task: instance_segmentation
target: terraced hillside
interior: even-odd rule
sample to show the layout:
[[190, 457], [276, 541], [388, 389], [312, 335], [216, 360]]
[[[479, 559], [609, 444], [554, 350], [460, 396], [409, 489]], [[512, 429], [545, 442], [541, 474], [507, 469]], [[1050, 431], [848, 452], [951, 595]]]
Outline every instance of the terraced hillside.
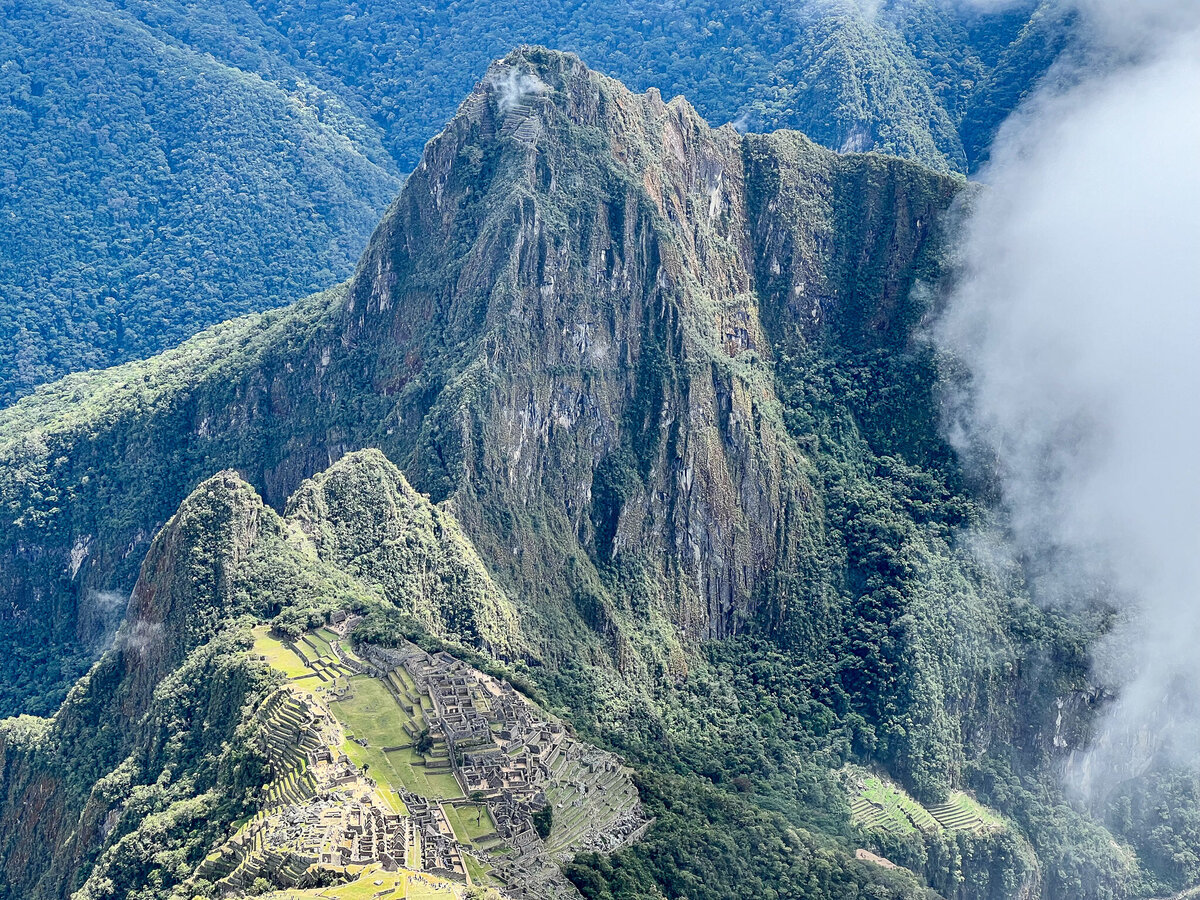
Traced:
[[853, 822], [865, 830], [884, 832], [893, 836], [902, 836], [916, 832], [930, 834], [943, 830], [951, 832], [963, 831], [978, 834], [1005, 828], [1004, 823], [991, 811], [961, 791], [951, 791], [945, 802], [925, 807], [892, 781], [861, 769], [849, 768], [842, 773], [850, 794]]
[[579, 742], [505, 683], [485, 675], [445, 653], [431, 655], [410, 644], [398, 648], [360, 647], [356, 654], [347, 637], [357, 618], [334, 614], [335, 624], [288, 638], [262, 626], [255, 629], [254, 651], [288, 678], [288, 684], [265, 703], [259, 715], [274, 777], [264, 793], [262, 808], [205, 861], [196, 875], [226, 890], [250, 890], [259, 878], [292, 888], [282, 896], [310, 896], [300, 886], [321, 880], [321, 871], [354, 883], [320, 895], [354, 897], [358, 885], [380, 897], [422, 896], [422, 892], [458, 897], [467, 886], [512, 891], [524, 897], [576, 897], [558, 867], [582, 850], [614, 850], [643, 833], [647, 825], [628, 771], [616, 758]]

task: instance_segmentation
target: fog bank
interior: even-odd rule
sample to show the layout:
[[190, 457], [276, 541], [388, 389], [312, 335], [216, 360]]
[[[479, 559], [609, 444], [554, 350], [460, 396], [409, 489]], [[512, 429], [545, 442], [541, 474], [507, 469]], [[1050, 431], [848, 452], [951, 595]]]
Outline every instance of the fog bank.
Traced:
[[938, 328], [938, 341], [963, 361], [970, 375], [968, 391], [954, 403], [947, 420], [952, 439], [968, 458], [987, 457], [995, 466], [1017, 548], [1029, 563], [1035, 595], [1046, 604], [1104, 599], [1121, 610], [1121, 622], [1095, 657], [1096, 674], [1119, 693], [1089, 754], [1072, 762], [1075, 785], [1094, 795], [1165, 755], [1194, 757], [1200, 730], [1200, 543], [1200, 3], [1177, 0], [1076, 0], [1085, 32], [1084, 50], [1002, 128], [968, 220], [962, 252], [962, 279]]

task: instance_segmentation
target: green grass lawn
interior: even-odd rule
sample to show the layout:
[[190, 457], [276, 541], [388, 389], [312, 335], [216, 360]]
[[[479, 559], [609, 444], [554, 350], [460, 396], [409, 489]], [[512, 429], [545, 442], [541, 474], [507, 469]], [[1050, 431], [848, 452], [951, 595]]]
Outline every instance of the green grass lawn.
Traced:
[[313, 675], [313, 670], [294, 652], [282, 642], [269, 634], [270, 626], [264, 625], [254, 628], [254, 651], [264, 657], [271, 666], [281, 671], [289, 678], [295, 679]]
[[489, 873], [490, 869], [484, 866], [472, 857], [464, 854], [463, 857], [468, 873], [473, 884], [484, 886], [496, 883], [496, 879], [492, 878]]
[[417, 880], [410, 880], [408, 886], [407, 900], [447, 900], [454, 895], [449, 884], [443, 882], [430, 885]]
[[427, 773], [419, 763], [421, 758], [410, 749], [385, 754], [382, 748], [386, 746], [406, 746], [411, 744], [411, 739], [402, 727], [409, 716], [396, 702], [382, 681], [366, 676], [355, 676], [350, 679], [353, 694], [346, 699], [329, 703], [330, 709], [351, 735], [367, 739], [368, 748], [348, 740], [343, 749], [358, 766], [368, 766], [368, 774], [375, 778], [385, 790], [405, 787], [424, 797], [453, 799], [463, 797], [457, 781], [451, 773]]
[[447, 803], [443, 805], [446, 816], [454, 831], [456, 838], [463, 844], [474, 843], [477, 839], [495, 833], [495, 827], [485, 805], [479, 804], [452, 805]]
[[[366, 868], [357, 879], [347, 884], [324, 888], [295, 889], [273, 892], [263, 896], [268, 900], [405, 900], [450, 900], [461, 895], [463, 887], [431, 875], [425, 874], [418, 876], [406, 872], [386, 873], [378, 866], [373, 865]], [[486, 884], [493, 881], [480, 866], [479, 884]]]
[[365, 738], [371, 747], [378, 747], [409, 744], [410, 739], [403, 726], [409, 717], [394, 700], [387, 688], [381, 681], [366, 675], [356, 675], [349, 679], [351, 695], [345, 699], [331, 702], [330, 707], [349, 732], [360, 738]]
[[[268, 900], [405, 900], [448, 900], [461, 894], [461, 888], [457, 889], [450, 883], [435, 876], [425, 875], [418, 878], [407, 872], [386, 873], [378, 866], [373, 865], [366, 868], [357, 879], [347, 884], [325, 888], [295, 889], [273, 892], [264, 896]], [[486, 883], [487, 877], [484, 873], [480, 883]], [[427, 879], [434, 884], [426, 884], [423, 879]]]
[[419, 696], [421, 692], [417, 688], [416, 684], [410, 673], [401, 666], [394, 670], [397, 676], [402, 682], [409, 692], [415, 696]]

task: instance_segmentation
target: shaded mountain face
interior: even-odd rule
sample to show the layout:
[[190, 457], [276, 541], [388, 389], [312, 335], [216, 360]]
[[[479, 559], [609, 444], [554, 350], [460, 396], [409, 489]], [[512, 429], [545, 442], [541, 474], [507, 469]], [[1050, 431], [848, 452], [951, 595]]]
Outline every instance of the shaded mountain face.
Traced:
[[[1047, 615], [1025, 599], [1018, 569], [974, 551], [986, 521], [937, 431], [939, 362], [920, 334], [944, 273], [942, 228], [965, 183], [912, 163], [876, 155], [837, 155], [792, 132], [753, 136], [709, 127], [686, 101], [633, 93], [569, 55], [525, 47], [494, 64], [425, 153], [346, 284], [279, 311], [225, 323], [152, 360], [62, 380], [0, 413], [0, 479], [4, 712], [49, 712], [113, 626], [132, 590], [126, 636], [161, 625], [163, 640], [95, 703], [128, 697], [128, 722], [140, 721], [193, 646], [236, 616], [294, 626], [359, 603], [402, 614], [413, 627], [522, 674], [577, 728], [638, 763], [643, 802], [657, 823], [643, 842], [609, 857], [580, 855], [565, 871], [584, 896], [729, 896], [766, 884], [786, 896], [902, 896], [1103, 898], [1132, 894], [1138, 866], [1100, 825], [1072, 810], [1054, 789], [1054, 762], [1085, 741], [1096, 693], [1087, 682], [1086, 648], [1102, 624]], [[846, 797], [848, 759], [887, 770], [914, 800], [949, 817], [950, 789], [969, 787], [1011, 819], [1005, 827], [873, 835], [871, 847], [911, 870], [886, 876], [851, 858], [858, 838]], [[228, 482], [209, 526], [191, 564], [165, 552], [202, 497]], [[46, 896], [63, 896], [75, 867], [24, 852], [11, 854], [15, 883], [31, 885], [47, 870]], [[20, 760], [69, 715], [9, 724]], [[73, 824], [104, 767], [78, 784], [53, 820]], [[127, 655], [121, 643], [71, 694], [66, 706]], [[115, 767], [140, 739], [128, 729], [100, 759]], [[186, 827], [189, 861], [213, 835]], [[36, 771], [5, 786], [22, 804]], [[387, 618], [369, 623], [375, 637], [401, 627]], [[231, 805], [209, 818], [222, 824], [242, 814]], [[207, 792], [218, 772], [186, 782]], [[259, 551], [253, 582], [237, 581]], [[7, 841], [32, 840], [10, 821]]]
[[988, 14], [938, 0], [878, 4], [871, 15], [850, 0], [673, 4], [459, 3], [452, 6], [401, 2], [303, 2], [208, 3], [11, 0], [0, 5], [0, 94], [9, 100], [0, 127], [0, 209], [7, 235], [0, 247], [0, 404], [65, 373], [143, 358], [229, 316], [273, 307], [348, 277], [375, 223], [430, 138], [445, 123], [491, 59], [526, 41], [570, 50], [635, 87], [685, 95], [711, 123], [733, 121], [757, 131], [796, 127], [833, 150], [888, 152], [946, 171], [969, 171], [983, 158], [996, 126], [1046, 70], [1071, 32], [1068, 25], [1030, 4]]

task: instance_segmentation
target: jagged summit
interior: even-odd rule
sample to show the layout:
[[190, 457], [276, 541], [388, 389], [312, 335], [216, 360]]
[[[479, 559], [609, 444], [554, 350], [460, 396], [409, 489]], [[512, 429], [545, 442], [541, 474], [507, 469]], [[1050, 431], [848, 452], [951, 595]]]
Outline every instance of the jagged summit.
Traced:
[[605, 106], [613, 103], [627, 110], [640, 103], [657, 112], [676, 106], [695, 119], [703, 121], [685, 97], [679, 96], [664, 104], [656, 87], [638, 95], [619, 81], [590, 68], [573, 53], [525, 45], [492, 62], [484, 76], [460, 106], [453, 121], [465, 117], [479, 122], [489, 105], [498, 117], [498, 135], [532, 145], [543, 124], [538, 117], [553, 105], [577, 125], [611, 125]]

